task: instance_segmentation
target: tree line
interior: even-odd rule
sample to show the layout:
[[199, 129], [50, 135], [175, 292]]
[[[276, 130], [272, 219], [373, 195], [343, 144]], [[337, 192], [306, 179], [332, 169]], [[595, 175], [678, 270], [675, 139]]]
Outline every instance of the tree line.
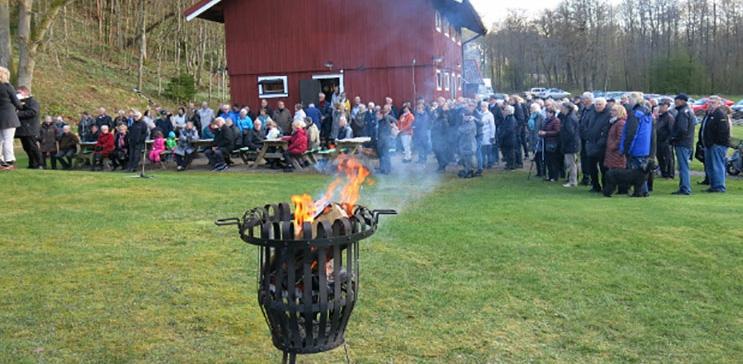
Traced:
[[205, 21], [186, 22], [181, 12], [192, 4], [193, 0], [0, 0], [0, 65], [10, 69], [15, 83], [32, 87], [35, 63], [39, 54], [50, 57], [58, 63], [68, 59], [82, 59], [91, 60], [128, 75], [137, 77], [137, 85], [140, 90], [145, 88], [145, 80], [156, 80], [152, 92], [165, 93], [168, 81], [186, 75], [192, 77], [194, 86], [208, 92], [210, 97], [224, 98], [227, 93], [226, 63], [224, 48], [224, 33], [222, 25]]
[[545, 9], [534, 18], [518, 11], [511, 11], [505, 20], [495, 25], [482, 44], [485, 51], [486, 72], [491, 74], [497, 90], [522, 91], [530, 87], [545, 86], [560, 87], [570, 90], [638, 90], [663, 93], [684, 92], [701, 94], [718, 93], [743, 93], [743, 73], [740, 66], [743, 61], [743, 0], [623, 0], [618, 3], [605, 0], [564, 0], [554, 9]]

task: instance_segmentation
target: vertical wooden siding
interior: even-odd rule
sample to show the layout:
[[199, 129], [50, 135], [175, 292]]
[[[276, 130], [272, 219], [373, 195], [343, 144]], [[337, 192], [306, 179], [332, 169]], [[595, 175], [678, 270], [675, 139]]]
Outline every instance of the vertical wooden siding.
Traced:
[[[429, 98], [443, 93], [435, 94], [435, 69], [432, 63], [434, 57], [444, 57], [444, 62], [436, 67], [454, 70], [461, 61], [460, 46], [436, 31], [434, 25], [434, 10], [431, 0], [274, 0], [270, 1], [248, 0], [224, 0], [228, 65], [233, 103], [256, 105], [259, 100], [257, 93], [257, 77], [265, 75], [288, 75], [289, 97], [282, 100], [294, 103], [299, 99], [299, 81], [318, 74], [343, 72], [346, 93], [349, 98], [358, 95], [367, 100], [379, 102], [388, 94], [398, 102], [413, 100], [413, 58], [417, 64], [415, 72], [417, 95]], [[323, 66], [330, 61], [335, 65], [330, 71]]]

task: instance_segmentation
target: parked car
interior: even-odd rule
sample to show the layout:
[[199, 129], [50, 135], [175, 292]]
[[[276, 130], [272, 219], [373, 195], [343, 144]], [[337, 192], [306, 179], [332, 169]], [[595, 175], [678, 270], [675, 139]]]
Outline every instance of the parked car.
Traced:
[[613, 99], [617, 102], [619, 102], [621, 98], [626, 92], [624, 91], [612, 91], [610, 92], [606, 92], [604, 96], [605, 98], [609, 99]]
[[739, 119], [743, 119], [743, 100], [740, 100], [732, 106], [731, 107], [733, 111], [733, 118], [737, 120]]
[[549, 98], [556, 99], [561, 99], [567, 97], [568, 97], [572, 94], [561, 89], [555, 88], [549, 88], [551, 89], [547, 89], [538, 95], [538, 97], [545, 99]]
[[730, 107], [732, 108], [734, 112], [743, 112], [743, 100], [741, 100], [739, 101]]
[[546, 91], [546, 89], [544, 88], [531, 88], [529, 91], [525, 92], [527, 95], [531, 95], [533, 97], [539, 97], [540, 94]]
[[[709, 98], [705, 97], [694, 101], [692, 104], [692, 109], [695, 114], [702, 114], [706, 112], [709, 106]], [[726, 106], [731, 107], [734, 105], [734, 101], [722, 98], [723, 102]]]

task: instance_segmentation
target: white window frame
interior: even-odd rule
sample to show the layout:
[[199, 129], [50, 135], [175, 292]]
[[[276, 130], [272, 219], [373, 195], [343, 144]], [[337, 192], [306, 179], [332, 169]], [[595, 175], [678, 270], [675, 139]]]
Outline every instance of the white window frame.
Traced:
[[436, 68], [435, 77], [436, 87], [437, 91], [442, 91], [443, 89], [443, 83], [442, 74], [441, 70], [437, 69]]
[[343, 73], [339, 73], [337, 74], [325, 74], [313, 75], [313, 80], [331, 79], [335, 79], [335, 78], [339, 79], [339, 83], [340, 91], [341, 93], [345, 92], [344, 85], [344, 75]]
[[[263, 99], [274, 98], [279, 98], [288, 97], [289, 93], [288, 84], [288, 76], [260, 76], [257, 78], [258, 94], [259, 98]], [[281, 93], [269, 94], [264, 94], [262, 82], [265, 81], [274, 81], [279, 80], [283, 81], [284, 88], [285, 92]]]
[[443, 73], [444, 85], [444, 90], [446, 91], [450, 91], [451, 87], [451, 81], [449, 72], [445, 72]]
[[450, 37], [450, 26], [448, 20], [445, 18], [443, 18], [443, 25], [444, 35], [448, 37]]
[[442, 18], [441, 14], [438, 10], [436, 11], [435, 12], [435, 27], [438, 32], [442, 32]]
[[457, 30], [457, 44], [461, 46], [462, 44], [462, 33], [461, 28]]
[[458, 86], [458, 90], [461, 91], [462, 91], [463, 87], [463, 78], [461, 74], [458, 74], [457, 78]]

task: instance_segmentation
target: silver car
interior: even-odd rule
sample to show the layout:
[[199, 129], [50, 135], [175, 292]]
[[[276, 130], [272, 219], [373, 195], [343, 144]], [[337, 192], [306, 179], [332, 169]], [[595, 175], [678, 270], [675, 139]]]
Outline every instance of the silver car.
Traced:
[[540, 97], [544, 99], [549, 98], [556, 99], [554, 100], [570, 97], [571, 94], [561, 89], [555, 88], [550, 88], [542, 92], [539, 96]]

